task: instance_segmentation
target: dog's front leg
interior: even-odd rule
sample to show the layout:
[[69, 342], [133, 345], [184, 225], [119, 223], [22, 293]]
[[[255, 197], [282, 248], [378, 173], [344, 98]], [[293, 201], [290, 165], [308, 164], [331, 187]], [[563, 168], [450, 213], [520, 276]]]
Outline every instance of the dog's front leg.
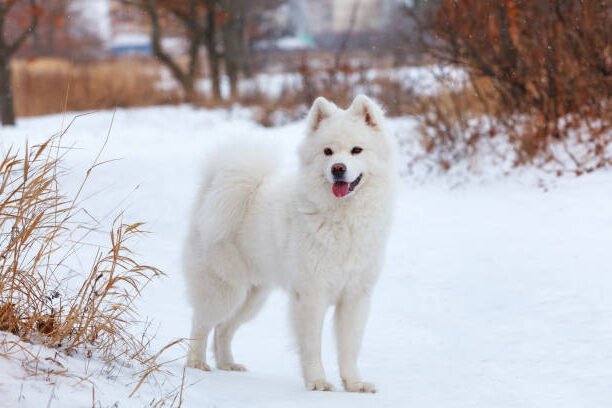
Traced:
[[321, 340], [323, 323], [327, 305], [319, 298], [296, 293], [295, 297], [292, 301], [292, 311], [293, 323], [298, 344], [303, 375], [306, 387], [311, 390], [320, 391], [333, 391], [333, 386], [327, 382], [321, 359]]
[[337, 304], [335, 313], [336, 331], [340, 372], [345, 390], [351, 392], [366, 392], [375, 393], [376, 389], [374, 384], [362, 381], [357, 365], [357, 361], [360, 349], [365, 326], [369, 315], [370, 295], [369, 291], [350, 291], [343, 295], [339, 303]]

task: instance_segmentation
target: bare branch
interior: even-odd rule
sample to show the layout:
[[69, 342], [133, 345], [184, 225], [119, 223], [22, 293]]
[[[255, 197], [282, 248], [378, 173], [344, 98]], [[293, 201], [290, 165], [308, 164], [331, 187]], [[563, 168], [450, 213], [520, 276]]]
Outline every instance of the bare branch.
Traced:
[[[7, 52], [8, 56], [13, 55], [23, 44], [27, 39], [34, 31], [39, 23], [40, 13], [39, 9], [38, 9], [36, 0], [29, 0], [31, 10], [30, 15], [30, 22], [28, 26], [23, 30], [13, 43], [8, 45]], [[11, 4], [13, 4], [9, 2], [9, 9]]]

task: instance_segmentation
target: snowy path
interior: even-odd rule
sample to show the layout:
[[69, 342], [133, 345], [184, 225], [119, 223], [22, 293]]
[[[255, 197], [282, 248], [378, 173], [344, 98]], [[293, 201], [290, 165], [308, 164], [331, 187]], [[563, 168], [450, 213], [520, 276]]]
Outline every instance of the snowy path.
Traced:
[[[612, 407], [612, 176], [610, 172], [556, 182], [549, 192], [514, 179], [450, 189], [437, 179], [427, 186], [402, 188], [385, 270], [377, 289], [360, 363], [366, 380], [376, 382], [380, 392], [375, 395], [306, 392], [303, 388], [287, 320], [284, 294], [275, 293], [261, 314], [237, 334], [234, 356], [251, 370], [247, 373], [203, 372], [188, 370], [184, 407], [252, 407], [324, 406], [377, 407], [590, 407]], [[189, 318], [179, 266], [181, 244], [198, 174], [200, 153], [214, 141], [237, 134], [272, 136], [289, 150], [300, 137], [301, 123], [274, 129], [258, 128], [238, 114], [198, 111], [184, 107], [118, 111], [105, 158], [125, 158], [100, 168], [88, 190], [102, 192], [86, 204], [94, 212], [104, 214], [122, 200], [129, 209], [126, 218], [146, 221], [152, 234], [137, 248], [146, 261], [162, 268], [169, 277], [147, 288], [141, 310], [159, 324], [158, 344], [189, 335]], [[67, 166], [86, 167], [104, 138], [112, 114], [104, 112], [79, 119], [65, 140], [82, 149], [69, 154]], [[15, 130], [0, 130], [0, 147], [26, 136], [38, 141], [60, 127], [61, 118], [53, 116], [26, 120]], [[324, 346], [324, 361], [330, 380], [340, 388], [329, 321]], [[140, 406], [139, 401], [121, 399], [109, 388], [99, 392], [105, 407], [120, 399], [120, 406]], [[74, 396], [59, 394], [53, 406], [67, 407]], [[171, 367], [180, 378], [182, 361]], [[91, 401], [90, 390], [83, 390], [83, 401]], [[6, 407], [35, 405], [9, 403]], [[74, 177], [67, 177], [67, 183], [75, 183]]]

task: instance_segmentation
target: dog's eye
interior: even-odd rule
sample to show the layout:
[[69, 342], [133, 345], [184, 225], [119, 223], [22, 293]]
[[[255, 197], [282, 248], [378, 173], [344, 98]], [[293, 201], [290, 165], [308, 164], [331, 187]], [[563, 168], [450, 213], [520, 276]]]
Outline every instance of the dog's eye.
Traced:
[[324, 154], [327, 156], [329, 156], [333, 155], [333, 150], [329, 148], [325, 148], [324, 150]]
[[354, 155], [360, 154], [363, 150], [361, 147], [355, 146], [357, 147], [353, 147], [352, 151], [351, 149], [351, 154]]

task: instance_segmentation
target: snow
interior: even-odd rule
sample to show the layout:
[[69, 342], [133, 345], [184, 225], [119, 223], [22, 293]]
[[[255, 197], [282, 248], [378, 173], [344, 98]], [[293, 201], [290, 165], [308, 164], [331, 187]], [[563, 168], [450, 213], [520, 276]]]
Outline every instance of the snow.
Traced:
[[[260, 315], [238, 332], [235, 344], [236, 359], [250, 370], [246, 373], [186, 371], [184, 406], [263, 407], [309, 406], [392, 407], [609, 407], [612, 403], [612, 269], [612, 172], [604, 171], [577, 178], [543, 179], [532, 169], [519, 174], [485, 180], [467, 177], [460, 183], [432, 175], [417, 182], [405, 174], [396, 209], [396, 216], [383, 275], [377, 287], [360, 361], [365, 380], [376, 382], [379, 392], [373, 395], [307, 392], [303, 387], [287, 317], [286, 299], [280, 291], [274, 294]], [[204, 151], [221, 140], [239, 135], [275, 141], [281, 151], [290, 154], [304, 130], [301, 122], [266, 130], [253, 123], [244, 109], [202, 111], [183, 106], [117, 111], [103, 159], [122, 158], [95, 169], [86, 196], [100, 192], [84, 204], [90, 212], [109, 221], [113, 207], [127, 207], [126, 220], [143, 220], [151, 233], [135, 250], [149, 263], [160, 267], [168, 276], [147, 287], [138, 308], [155, 321], [158, 348], [173, 339], [188, 336], [190, 317], [180, 271], [180, 249]], [[181, 382], [184, 359], [167, 364], [173, 376], [161, 384], [147, 384], [131, 400], [127, 397], [136, 380], [129, 368], [117, 375], [106, 375], [98, 362], [79, 356], [63, 356], [42, 348], [41, 354], [57, 359], [73, 376], [28, 375], [17, 355], [12, 359], [0, 358], [0, 407], [79, 407], [92, 405], [92, 383], [96, 386], [95, 399], [103, 406], [142, 406]], [[64, 139], [64, 145], [76, 147], [67, 157], [65, 166], [74, 170], [64, 178], [64, 189], [73, 191], [85, 168], [92, 162], [109, 129], [113, 112], [99, 112], [78, 118]], [[0, 151], [15, 143], [42, 141], [70, 121], [71, 115], [22, 119], [16, 129], [0, 129]], [[329, 378], [340, 390], [330, 319], [324, 337], [324, 362]], [[391, 120], [392, 130], [410, 138], [416, 124], [409, 118]], [[166, 358], [182, 357], [184, 350], [172, 349]], [[38, 353], [40, 347], [25, 344]], [[80, 382], [75, 376], [88, 377]]]
[[146, 46], [150, 44], [150, 39], [148, 33], [127, 32], [123, 32], [125, 33], [120, 33], [114, 36], [111, 42], [111, 47], [141, 46]]
[[438, 94], [446, 90], [458, 90], [464, 87], [468, 80], [467, 73], [462, 69], [454, 66], [434, 65], [426, 65], [422, 66], [405, 66], [397, 68], [387, 69], [371, 69], [366, 72], [366, 80], [371, 81], [378, 79], [387, 79], [398, 82], [403, 90], [409, 90], [417, 94], [422, 95], [430, 96]]
[[[123, 401], [127, 400], [138, 379], [136, 370], [118, 366], [110, 368], [98, 360], [86, 358], [82, 353], [72, 356], [41, 346], [20, 342], [17, 337], [0, 331], [0, 341], [10, 343], [8, 357], [0, 357], [0, 407], [73, 407], [94, 406], [93, 402], [105, 401], [103, 406], [110, 406], [113, 402], [121, 401], [120, 407], [124, 405]], [[143, 401], [139, 404], [135, 401], [131, 406], [142, 406]], [[27, 347], [27, 352], [21, 349], [17, 344]], [[1, 353], [5, 353], [4, 348], [0, 348]], [[150, 392], [154, 392], [154, 388], [149, 388]]]

